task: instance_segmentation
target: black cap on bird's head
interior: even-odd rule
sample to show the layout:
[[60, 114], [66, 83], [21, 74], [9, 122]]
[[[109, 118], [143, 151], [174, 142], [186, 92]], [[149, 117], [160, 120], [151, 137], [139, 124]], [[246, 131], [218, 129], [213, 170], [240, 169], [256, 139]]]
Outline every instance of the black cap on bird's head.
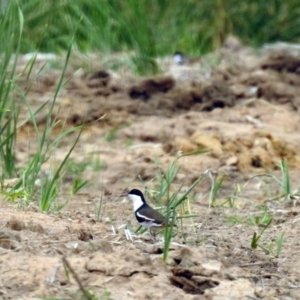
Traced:
[[127, 194], [129, 195], [133, 195], [143, 197], [143, 195], [141, 191], [137, 189], [133, 189]]
[[177, 51], [173, 54], [175, 55], [179, 55], [183, 56], [183, 53], [179, 51]]

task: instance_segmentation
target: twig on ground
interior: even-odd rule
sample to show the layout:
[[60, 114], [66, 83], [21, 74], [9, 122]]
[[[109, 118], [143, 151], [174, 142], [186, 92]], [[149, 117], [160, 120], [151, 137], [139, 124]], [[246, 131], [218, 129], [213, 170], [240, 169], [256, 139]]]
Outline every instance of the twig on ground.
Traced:
[[90, 294], [84, 287], [77, 274], [74, 269], [73, 269], [68, 261], [64, 255], [62, 259], [62, 260], [65, 267], [70, 271], [79, 287], [83, 295], [86, 300], [93, 300], [93, 298]]

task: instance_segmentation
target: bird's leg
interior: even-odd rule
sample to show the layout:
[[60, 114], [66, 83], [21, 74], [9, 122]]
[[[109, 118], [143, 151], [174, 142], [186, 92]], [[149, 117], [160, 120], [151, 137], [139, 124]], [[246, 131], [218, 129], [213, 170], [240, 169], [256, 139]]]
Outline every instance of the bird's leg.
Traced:
[[156, 235], [154, 231], [153, 232], [152, 228], [149, 228], [149, 230], [150, 234], [153, 239], [154, 242], [156, 242]]
[[149, 231], [151, 236], [154, 237], [155, 237], [155, 233], [150, 226]]

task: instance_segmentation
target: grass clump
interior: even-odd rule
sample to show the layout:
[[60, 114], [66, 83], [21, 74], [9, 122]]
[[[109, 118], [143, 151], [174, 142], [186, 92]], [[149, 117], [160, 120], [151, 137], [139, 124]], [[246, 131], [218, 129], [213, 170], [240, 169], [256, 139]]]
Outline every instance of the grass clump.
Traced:
[[282, 251], [285, 233], [281, 233], [275, 240], [268, 243], [262, 243], [261, 240], [264, 233], [271, 225], [273, 218], [270, 218], [268, 222], [265, 224], [263, 229], [258, 233], [259, 232], [254, 232], [253, 235], [251, 242], [251, 247], [252, 249], [261, 248], [265, 253], [273, 255], [275, 257], [279, 257]]
[[254, 232], [251, 243], [251, 247], [252, 249], [256, 249], [258, 246], [261, 247], [262, 247], [259, 243], [260, 240], [262, 236], [265, 231], [271, 224], [273, 220], [274, 219], [270, 219], [263, 229], [258, 233], [256, 232]]
[[[22, 177], [16, 187], [20, 186], [25, 187], [27, 193], [30, 199], [34, 198], [36, 191], [36, 184], [38, 181], [39, 189], [39, 198], [38, 200], [40, 211], [48, 211], [53, 208], [58, 195], [58, 187], [60, 186], [64, 174], [63, 169], [66, 165], [67, 162], [79, 139], [83, 126], [80, 126], [69, 129], [64, 129], [64, 123], [60, 134], [51, 142], [51, 135], [55, 127], [59, 125], [60, 121], [52, 117], [54, 114], [54, 107], [59, 91], [64, 87], [64, 77], [70, 56], [72, 43], [71, 43], [69, 47], [65, 62], [65, 64], [52, 99], [51, 99], [43, 105], [37, 111], [47, 108], [45, 126], [40, 133], [35, 117], [37, 112], [33, 112], [27, 99], [25, 94], [20, 89], [19, 91], [22, 97], [22, 100], [27, 107], [33, 127], [38, 147], [34, 155], [28, 161], [23, 173]], [[53, 152], [57, 149], [60, 142], [65, 136], [77, 131], [80, 130], [75, 141], [65, 156], [61, 163], [59, 163], [57, 167], [51, 168], [51, 166], [44, 176], [41, 175], [42, 166], [51, 156]], [[31, 64], [35, 64], [33, 60]]]
[[[189, 197], [192, 192], [199, 183], [203, 180], [207, 173], [202, 173], [196, 181], [191, 186], [187, 187], [183, 190], [183, 184], [178, 188], [173, 189], [174, 181], [180, 170], [180, 166], [178, 163], [179, 159], [185, 156], [200, 154], [208, 152], [200, 150], [192, 153], [183, 154], [179, 152], [167, 168], [166, 173], [158, 172], [156, 180], [155, 188], [146, 191], [153, 202], [160, 206], [166, 206], [162, 212], [162, 213], [169, 222], [169, 226], [164, 229], [164, 239], [163, 260], [165, 263], [167, 259], [172, 238], [174, 235], [173, 230], [177, 219], [179, 219], [182, 227], [184, 219], [191, 219], [196, 216], [193, 215], [190, 208]], [[186, 207], [188, 207], [188, 213], [186, 213]], [[180, 215], [178, 215], [178, 211], [181, 211]]]
[[[69, 40], [69, 45], [63, 70], [59, 79], [53, 96], [37, 109], [33, 111], [31, 106], [23, 89], [18, 86], [18, 76], [16, 73], [16, 67], [18, 62], [18, 58], [23, 40], [22, 35], [25, 22], [22, 11], [18, 5], [18, 1], [11, 1], [6, 8], [4, 15], [0, 21], [0, 35], [2, 42], [6, 47], [1, 49], [3, 54], [3, 58], [0, 63], [1, 72], [0, 83], [0, 144], [1, 172], [2, 186], [4, 186], [4, 179], [11, 178], [15, 176], [19, 177], [18, 181], [10, 191], [1, 191], [10, 201], [22, 196], [23, 204], [29, 201], [37, 201], [40, 211], [48, 211], [54, 209], [61, 208], [56, 203], [60, 185], [62, 181], [65, 166], [79, 139], [83, 126], [66, 129], [64, 125], [55, 116], [54, 108], [59, 91], [65, 86], [64, 78], [66, 70], [68, 64], [73, 43], [73, 39]], [[28, 159], [25, 166], [17, 168], [15, 156], [15, 149], [17, 133], [20, 126], [27, 122], [31, 122], [33, 128], [33, 132], [37, 148], [32, 156], [28, 155]], [[73, 133], [77, 133], [77, 137], [62, 161], [52, 168], [50, 167], [43, 176], [42, 165], [47, 161], [51, 161], [62, 139]], [[20, 106], [26, 107], [29, 117], [20, 125], [18, 125]], [[45, 123], [42, 129], [38, 127], [36, 120], [37, 113], [45, 112], [46, 118]], [[25, 67], [28, 79], [34, 67], [36, 54]], [[53, 139], [53, 131], [58, 125], [62, 128], [60, 133]], [[17, 44], [18, 45], [14, 46], [14, 33], [16, 25], [18, 29]], [[73, 191], [77, 191], [85, 185], [83, 182], [77, 183]], [[73, 37], [76, 30], [76, 26], [73, 30]], [[31, 148], [30, 141], [27, 149]]]
[[[22, 12], [18, 6], [14, 5], [10, 5], [7, 9], [7, 13], [3, 15], [0, 21], [0, 38], [2, 42], [0, 46], [0, 51], [2, 55], [0, 62], [0, 68], [1, 72], [0, 79], [0, 155], [2, 171], [1, 174], [1, 183], [4, 179], [14, 177], [16, 173], [15, 147], [17, 132], [17, 125], [20, 108], [14, 100], [11, 93], [15, 90], [14, 84], [17, 78], [15, 72], [18, 60], [18, 56], [20, 52], [20, 47], [22, 36], [24, 21]], [[16, 33], [16, 39], [18, 42], [18, 46], [14, 47], [12, 36]], [[17, 29], [9, 25], [13, 22], [17, 28]]]

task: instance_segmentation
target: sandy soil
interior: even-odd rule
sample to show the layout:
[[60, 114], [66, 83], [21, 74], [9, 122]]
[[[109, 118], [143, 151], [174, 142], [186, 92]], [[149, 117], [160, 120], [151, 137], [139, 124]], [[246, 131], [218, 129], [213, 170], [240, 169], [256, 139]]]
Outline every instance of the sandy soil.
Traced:
[[[136, 78], [124, 67], [115, 72], [107, 68], [108, 63], [99, 54], [86, 57], [74, 54], [66, 73], [67, 86], [58, 94], [54, 115], [66, 128], [83, 123], [87, 124], [71, 157], [75, 164], [67, 172], [60, 190], [59, 201], [70, 200], [62, 211], [47, 214], [38, 212], [35, 202], [22, 209], [17, 203], [1, 200], [0, 263], [0, 299], [84, 299], [73, 275], [65, 269], [61, 257], [65, 256], [85, 288], [104, 299], [300, 299], [299, 285], [300, 267], [298, 237], [300, 232], [299, 206], [296, 200], [283, 200], [280, 187], [272, 178], [264, 176], [252, 177], [269, 172], [281, 178], [279, 163], [283, 157], [288, 161], [292, 186], [297, 189], [300, 164], [299, 147], [300, 59], [292, 49], [248, 49], [232, 39], [220, 50], [191, 65], [174, 65], [170, 58], [160, 59], [162, 74], [151, 78]], [[156, 243], [152, 241], [147, 233], [133, 235], [133, 240], [127, 240], [124, 231], [129, 221], [134, 230], [138, 228], [130, 201], [118, 196], [134, 187], [143, 190], [156, 188], [158, 171], [165, 172], [178, 151], [187, 153], [201, 149], [210, 149], [209, 153], [184, 157], [179, 160], [181, 168], [172, 186], [173, 190], [190, 186], [204, 171], [211, 170], [215, 176], [227, 175], [214, 207], [209, 207], [211, 180], [208, 175], [197, 187], [189, 200], [194, 218], [186, 219], [176, 231], [167, 263], [162, 263], [163, 235], [158, 235]], [[27, 94], [32, 109], [36, 109], [53, 95], [63, 62], [58, 58], [56, 62], [46, 61], [45, 67], [40, 71], [46, 59], [39, 60], [29, 78], [24, 73], [18, 81]], [[17, 158], [20, 165], [26, 164], [27, 156], [35, 151], [36, 146], [31, 122], [25, 122], [28, 115], [27, 107], [21, 102], [20, 125], [17, 143]], [[251, 249], [250, 245], [254, 231], [261, 232], [263, 225], [262, 216], [272, 217], [273, 221], [262, 237], [261, 244], [275, 248], [277, 238], [284, 232], [283, 248], [279, 257], [260, 249]], [[76, 137], [74, 133], [65, 138], [43, 167], [45, 173], [63, 159]], [[89, 180], [92, 184], [74, 196], [70, 196], [71, 184], [77, 177]], [[45, 124], [46, 108], [35, 117], [41, 129]], [[27, 57], [22, 57], [17, 70], [23, 70]], [[96, 216], [96, 210], [102, 198], [100, 221]], [[58, 125], [52, 134], [52, 139], [60, 133], [62, 126]]]

